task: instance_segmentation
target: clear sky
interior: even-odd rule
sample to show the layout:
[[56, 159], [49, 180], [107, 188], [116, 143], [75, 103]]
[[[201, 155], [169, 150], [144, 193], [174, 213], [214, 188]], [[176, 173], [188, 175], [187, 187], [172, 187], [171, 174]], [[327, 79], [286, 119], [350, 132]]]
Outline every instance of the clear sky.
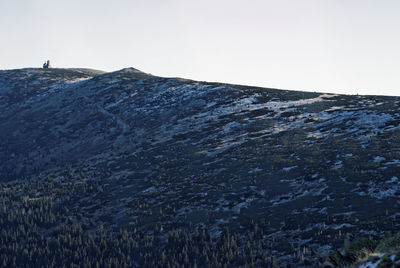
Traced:
[[50, 59], [53, 67], [87, 67], [108, 71], [112, 71], [130, 66], [155, 75], [171, 77], [182, 77], [205, 81], [215, 81], [286, 89], [356, 94], [400, 95], [400, 1], [395, 0], [197, 0], [15, 0], [0, 0], [0, 69], [31, 67], [40, 67], [46, 59]]

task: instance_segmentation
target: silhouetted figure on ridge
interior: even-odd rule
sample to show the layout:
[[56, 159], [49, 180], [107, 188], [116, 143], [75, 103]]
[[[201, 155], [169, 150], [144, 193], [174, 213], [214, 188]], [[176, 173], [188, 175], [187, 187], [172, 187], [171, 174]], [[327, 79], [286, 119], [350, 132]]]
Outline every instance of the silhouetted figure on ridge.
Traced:
[[50, 65], [50, 61], [48, 60], [43, 64], [43, 68], [50, 68], [51, 66]]

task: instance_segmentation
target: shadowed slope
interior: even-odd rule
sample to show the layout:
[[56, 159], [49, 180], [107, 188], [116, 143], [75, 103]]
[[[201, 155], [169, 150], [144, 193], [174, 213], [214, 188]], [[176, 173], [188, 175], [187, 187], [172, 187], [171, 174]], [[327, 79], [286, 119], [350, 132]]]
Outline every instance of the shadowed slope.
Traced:
[[342, 244], [345, 232], [362, 232], [376, 236], [397, 228], [399, 204], [395, 201], [400, 192], [397, 170], [400, 166], [400, 129], [399, 98], [376, 96], [352, 96], [303, 92], [194, 81], [176, 78], [164, 78], [142, 73], [132, 67], [115, 72], [100, 74], [96, 71], [80, 69], [26, 69], [0, 72], [0, 174], [3, 181], [31, 176], [33, 181], [39, 173], [61, 176], [68, 170], [68, 174], [85, 173], [88, 179], [95, 179], [99, 186], [86, 196], [78, 197], [68, 212], [102, 224], [107, 228], [121, 226], [148, 233], [161, 226], [165, 232], [179, 228], [191, 231], [194, 227], [205, 226], [216, 239], [227, 226], [240, 237], [257, 223], [264, 233], [258, 238], [266, 251], [284, 261], [299, 263], [305, 258], [317, 264], [316, 253], [325, 254], [330, 247]]

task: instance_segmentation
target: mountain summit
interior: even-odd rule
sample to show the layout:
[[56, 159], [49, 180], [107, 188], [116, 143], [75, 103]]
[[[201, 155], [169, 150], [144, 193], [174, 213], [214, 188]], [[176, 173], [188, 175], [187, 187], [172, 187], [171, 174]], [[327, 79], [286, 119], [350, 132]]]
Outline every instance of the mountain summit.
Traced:
[[130, 67], [122, 69], [118, 72], [129, 73], [143, 73], [143, 72], [139, 70], [132, 67]]
[[[342, 245], [346, 233], [361, 233], [379, 236], [396, 228], [398, 219], [400, 187], [398, 170], [400, 166], [400, 99], [396, 97], [339, 95], [283, 90], [159, 77], [144, 73], [134, 68], [128, 68], [110, 73], [86, 69], [25, 69], [0, 71], [0, 177], [3, 182], [26, 183], [55, 178], [59, 181], [70, 181], [78, 185], [91, 183], [90, 190], [72, 196], [65, 217], [72, 217], [74, 223], [87, 222], [102, 224], [108, 230], [118, 227], [127, 227], [151, 236], [158, 241], [160, 251], [165, 245], [166, 233], [184, 229], [191, 234], [199, 227], [209, 230], [211, 242], [225, 236], [227, 227], [238, 242], [238, 250], [244, 250], [250, 229], [254, 234], [249, 247], [259, 248], [282, 263], [318, 265], [318, 256], [324, 256], [330, 248]], [[43, 188], [35, 198], [45, 194]]]

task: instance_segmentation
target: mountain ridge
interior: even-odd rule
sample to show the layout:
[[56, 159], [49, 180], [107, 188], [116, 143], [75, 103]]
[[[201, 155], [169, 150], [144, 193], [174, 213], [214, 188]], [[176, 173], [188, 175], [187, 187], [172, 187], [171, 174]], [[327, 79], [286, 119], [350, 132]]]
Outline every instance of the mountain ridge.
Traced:
[[[153, 234], [155, 226], [162, 227], [165, 232], [178, 229], [191, 231], [200, 226], [208, 229], [212, 239], [218, 239], [226, 227], [244, 239], [249, 226], [259, 225], [263, 233], [258, 239], [264, 250], [284, 263], [303, 263], [304, 258], [316, 266], [319, 256], [325, 256], [329, 249], [340, 246], [346, 233], [362, 233], [378, 237], [387, 232], [396, 230], [399, 205], [396, 199], [400, 192], [397, 171], [400, 166], [400, 97], [347, 95], [294, 91], [158, 77], [129, 68], [110, 73], [103, 73], [82, 69], [31, 69], [0, 72], [0, 176], [3, 182], [21, 183], [53, 178], [65, 179], [84, 178], [78, 183], [97, 182], [93, 192], [76, 197], [76, 203], [68, 205], [70, 216], [98, 223], [111, 230], [117, 226]], [[292, 257], [303, 248], [302, 256]]]

